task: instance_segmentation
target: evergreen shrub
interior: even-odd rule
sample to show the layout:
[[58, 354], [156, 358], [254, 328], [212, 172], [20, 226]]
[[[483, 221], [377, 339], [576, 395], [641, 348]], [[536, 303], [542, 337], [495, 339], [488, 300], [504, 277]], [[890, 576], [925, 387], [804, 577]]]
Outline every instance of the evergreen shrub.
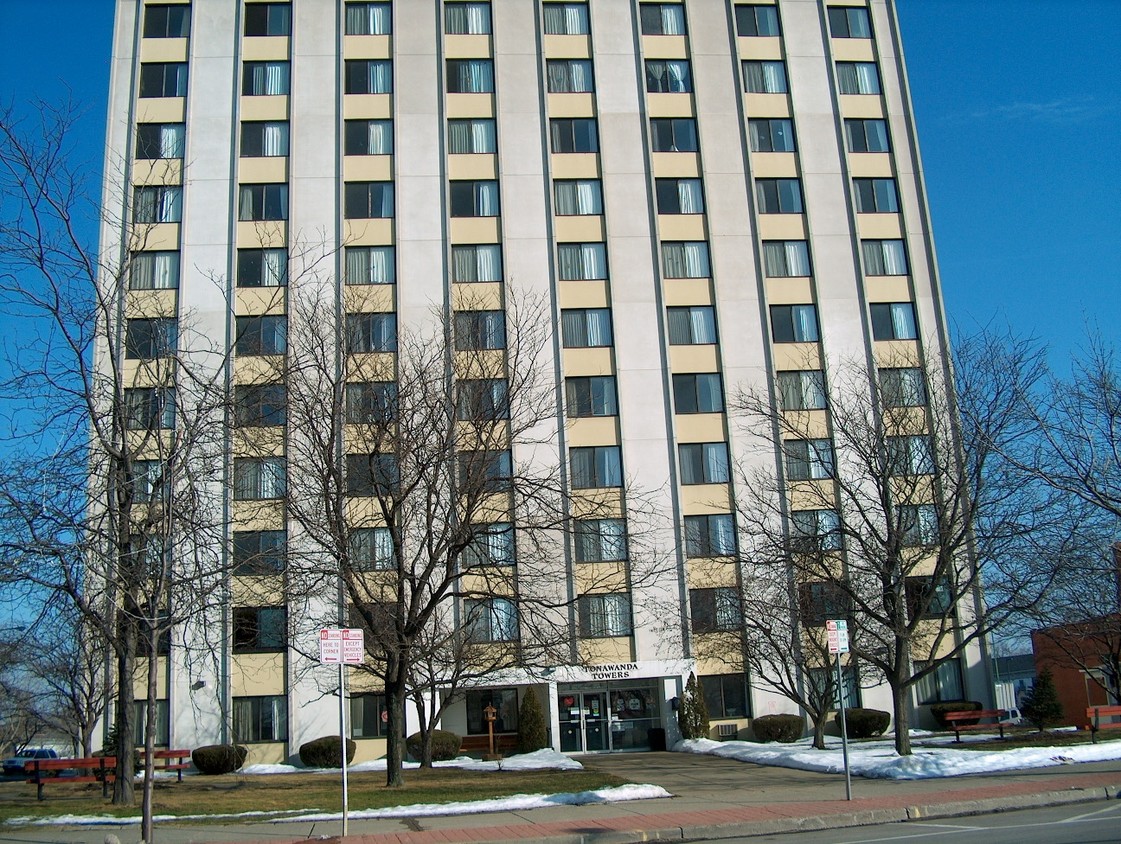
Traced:
[[236, 745], [209, 745], [197, 748], [191, 753], [192, 762], [201, 775], [219, 775], [233, 772], [240, 769], [244, 764], [248, 755], [248, 747]]
[[796, 741], [805, 733], [806, 723], [804, 716], [791, 714], [772, 714], [758, 717], [752, 720], [751, 725], [757, 741], [765, 743], [770, 742], [790, 743]]
[[[341, 768], [341, 737], [336, 735], [319, 737], [304, 744], [299, 749], [299, 757], [304, 765], [311, 768]], [[356, 742], [347, 739], [347, 764], [352, 763], [356, 748]]]

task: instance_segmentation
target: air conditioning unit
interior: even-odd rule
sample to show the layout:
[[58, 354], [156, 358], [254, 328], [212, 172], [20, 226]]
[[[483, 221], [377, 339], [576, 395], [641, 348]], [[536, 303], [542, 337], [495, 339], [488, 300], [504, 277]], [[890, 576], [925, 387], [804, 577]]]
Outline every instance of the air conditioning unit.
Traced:
[[733, 723], [722, 723], [717, 725], [717, 731], [718, 737], [722, 739], [729, 738], [734, 738], [738, 732], [738, 726]]

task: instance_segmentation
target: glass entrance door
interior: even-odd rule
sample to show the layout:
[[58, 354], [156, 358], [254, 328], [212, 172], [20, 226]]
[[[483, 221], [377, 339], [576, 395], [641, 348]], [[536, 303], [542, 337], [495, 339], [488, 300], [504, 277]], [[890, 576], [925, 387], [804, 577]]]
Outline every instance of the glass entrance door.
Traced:
[[605, 692], [563, 692], [558, 694], [558, 703], [560, 726], [560, 751], [573, 753], [602, 751], [608, 749], [608, 725]]

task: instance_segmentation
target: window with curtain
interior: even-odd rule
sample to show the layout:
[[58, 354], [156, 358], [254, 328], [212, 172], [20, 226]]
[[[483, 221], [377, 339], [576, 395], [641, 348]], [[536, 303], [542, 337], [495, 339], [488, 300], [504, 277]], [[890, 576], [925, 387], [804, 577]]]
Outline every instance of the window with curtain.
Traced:
[[344, 134], [344, 155], [388, 155], [393, 153], [393, 122], [388, 120], [356, 119], [345, 121]]
[[845, 119], [844, 126], [848, 151], [854, 153], [879, 152], [890, 152], [889, 139], [885, 120], [880, 119]]
[[240, 356], [266, 356], [281, 355], [286, 352], [286, 317], [281, 315], [273, 316], [248, 316], [236, 318], [235, 355]]
[[347, 2], [345, 6], [345, 35], [386, 35], [392, 33], [391, 3], [386, 2]]
[[913, 476], [933, 474], [935, 467], [931, 439], [929, 435], [903, 435], [887, 437], [887, 469], [892, 475]]
[[460, 311], [455, 314], [454, 325], [455, 332], [454, 347], [458, 351], [505, 349], [505, 316], [502, 310], [489, 310], [487, 311]]
[[865, 274], [871, 276], [908, 275], [908, 266], [904, 244], [902, 240], [894, 239], [892, 240], [862, 240], [861, 245], [864, 262]]
[[877, 65], [873, 62], [837, 62], [837, 72], [839, 89], [841, 94], [853, 94], [872, 95], [881, 93]]
[[737, 34], [742, 37], [772, 37], [780, 35], [779, 21], [776, 7], [772, 5], [735, 5], [734, 10]]
[[472, 180], [470, 181], [452, 181], [449, 188], [451, 217], [498, 217], [500, 212], [498, 182], [491, 180]]
[[692, 118], [650, 118], [651, 139], [654, 152], [696, 152], [698, 148], [696, 121]]
[[787, 411], [816, 410], [826, 408], [826, 398], [823, 372], [819, 370], [800, 370], [778, 372], [777, 380], [782, 410]]
[[899, 211], [899, 206], [895, 180], [891, 178], [857, 178], [853, 180], [857, 209], [858, 213], [895, 213]]
[[246, 61], [243, 67], [242, 94], [246, 96], [272, 96], [287, 95], [289, 91], [289, 82], [290, 66], [287, 61]]
[[124, 395], [125, 425], [127, 430], [155, 431], [173, 429], [175, 422], [175, 388], [145, 388], [125, 388]]
[[668, 334], [670, 345], [705, 345], [717, 343], [714, 313], [712, 306], [667, 307]]
[[[139, 503], [147, 503], [165, 501], [170, 499], [172, 483], [167, 468], [161, 460], [133, 460], [128, 482], [132, 490], [133, 500]], [[150, 549], [145, 541], [141, 539], [142, 547], [142, 553], [146, 556]]]
[[[914, 683], [915, 697], [919, 704], [923, 705], [945, 701], [958, 701], [964, 698], [961, 665], [960, 658], [950, 658], [939, 661], [933, 671]], [[930, 661], [914, 660], [913, 665], [914, 673], [917, 674], [927, 669], [931, 665]]]
[[552, 118], [550, 124], [551, 152], [556, 153], [593, 153], [598, 151], [598, 135], [596, 122], [595, 118]]
[[125, 327], [125, 358], [133, 360], [151, 360], [172, 355], [177, 349], [177, 320], [172, 316], [162, 318], [141, 318], [127, 319]]
[[504, 642], [515, 642], [518, 638], [517, 606], [508, 598], [492, 597], [483, 599], [468, 599], [464, 601], [464, 624], [469, 642], [477, 643]]
[[239, 427], [283, 427], [286, 423], [287, 394], [285, 384], [263, 384], [236, 385], [234, 392], [234, 426]]
[[700, 558], [735, 555], [736, 550], [735, 532], [732, 514], [709, 514], [684, 517], [686, 556], [690, 558]]
[[816, 305], [772, 305], [770, 309], [773, 341], [777, 343], [808, 342], [816, 342], [820, 339], [816, 314]]
[[884, 368], [879, 370], [880, 396], [885, 407], [912, 407], [925, 406], [927, 402], [927, 395], [923, 370], [916, 367]]
[[187, 94], [188, 66], [186, 62], [170, 62], [168, 63], [142, 63], [140, 70], [138, 97], [145, 98], [183, 97]]
[[393, 352], [397, 349], [396, 317], [394, 313], [353, 313], [347, 315], [346, 322], [347, 330], [346, 345], [348, 353], [359, 354]]
[[704, 633], [734, 631], [740, 628], [742, 621], [741, 601], [738, 590], [733, 587], [709, 588], [693, 589], [689, 590], [691, 628], [694, 633]]
[[159, 223], [176, 223], [182, 220], [182, 188], [178, 186], [145, 186], [134, 188], [133, 222], [138, 223], [152, 224]]
[[345, 61], [345, 86], [344, 90], [346, 94], [387, 94], [392, 93], [392, 62], [388, 60], [357, 59]]
[[870, 310], [873, 332], [873, 339], [878, 340], [912, 340], [917, 339], [917, 329], [913, 304], [909, 302], [900, 303], [874, 303], [870, 305]]
[[573, 59], [547, 60], [546, 67], [547, 88], [550, 93], [590, 93], [594, 91], [592, 65], [589, 60]]
[[839, 706], [838, 691], [844, 696], [844, 704], [846, 708], [858, 708], [861, 704], [859, 678], [853, 665], [842, 665], [841, 675], [842, 679], [841, 688], [837, 687], [835, 667], [805, 669], [805, 676], [807, 687], [807, 693], [813, 694], [816, 700], [823, 700], [826, 690], [832, 685], [833, 695], [827, 706], [831, 709], [835, 709]]
[[601, 488], [617, 488], [622, 486], [621, 452], [619, 446], [595, 446], [570, 448], [571, 481], [572, 487], [578, 489]]
[[371, 382], [350, 382], [346, 384], [345, 395], [345, 421], [349, 424], [369, 424], [382, 425], [392, 422], [397, 416], [398, 390], [395, 382], [373, 381]]
[[763, 244], [765, 276], [773, 278], [782, 277], [802, 277], [811, 275], [811, 270], [808, 249], [806, 241], [765, 241]]
[[749, 120], [749, 140], [751, 151], [756, 152], [795, 152], [795, 142], [792, 121], [787, 118], [756, 118]]
[[639, 7], [640, 27], [643, 35], [669, 35], [682, 36], [687, 34], [684, 15], [684, 8], [681, 4], [673, 3], [640, 3]]
[[581, 180], [554, 180], [555, 204], [556, 214], [560, 216], [579, 215], [601, 215], [603, 211], [601, 184], [598, 179], [585, 179]]
[[283, 183], [270, 183], [267, 184], [243, 185], [239, 187], [239, 221], [283, 221], [288, 219], [288, 185]]
[[656, 183], [656, 190], [658, 213], [663, 214], [699, 214], [704, 213], [704, 205], [702, 188], [700, 179], [690, 178], [657, 178]]
[[690, 485], [727, 483], [729, 479], [729, 465], [727, 444], [723, 442], [714, 443], [694, 443], [680, 444], [678, 448], [680, 473], [682, 485]]
[[620, 561], [627, 559], [627, 552], [625, 522], [621, 519], [582, 519], [573, 521], [574, 545], [576, 562], [597, 562]]
[[494, 81], [493, 62], [489, 59], [448, 59], [447, 63], [446, 86], [447, 93], [494, 93]]
[[515, 537], [513, 525], [509, 521], [472, 526], [473, 532], [470, 543], [463, 549], [462, 562], [467, 567], [496, 565], [503, 566], [515, 564]]
[[867, 7], [828, 7], [828, 14], [830, 35], [835, 38], [872, 38], [871, 26]]
[[143, 38], [188, 38], [190, 25], [190, 7], [186, 5], [158, 4], [146, 4], [144, 9]]
[[258, 742], [284, 742], [288, 739], [287, 718], [287, 698], [281, 694], [276, 696], [242, 697], [233, 697], [233, 740], [239, 743]]
[[350, 694], [350, 735], [351, 739], [370, 738], [381, 738], [387, 735], [388, 710], [385, 694], [362, 693], [364, 694]]
[[804, 553], [815, 553], [821, 551], [833, 551], [842, 549], [843, 540], [840, 528], [839, 513], [835, 510], [827, 509], [793, 510], [790, 515], [791, 540], [794, 550]]
[[395, 283], [395, 254], [393, 246], [351, 246], [345, 248], [345, 285], [378, 285]]
[[601, 280], [607, 278], [606, 250], [604, 243], [558, 243], [558, 272], [561, 280]]
[[483, 379], [461, 379], [456, 386], [456, 399], [457, 419], [464, 421], [490, 421], [509, 418], [509, 405], [507, 380], [500, 378], [485, 378]]
[[474, 495], [489, 493], [506, 492], [511, 489], [512, 479], [512, 462], [510, 450], [469, 450], [458, 452], [458, 469], [457, 478], [463, 494]]
[[233, 563], [233, 574], [241, 576], [264, 576], [282, 573], [286, 567], [286, 532], [282, 530], [266, 530], [264, 531], [234, 531], [232, 539]]
[[767, 214], [782, 214], [803, 213], [802, 195], [800, 185], [800, 180], [796, 178], [766, 178], [756, 180], [756, 194], [760, 213]]
[[734, 719], [744, 718], [750, 716], [750, 700], [747, 685], [747, 677], [743, 672], [734, 674], [706, 675], [697, 677], [703, 690], [707, 710], [711, 718]]
[[394, 186], [392, 182], [347, 182], [344, 186], [344, 216], [348, 219], [385, 219], [392, 218], [394, 213]]
[[663, 273], [666, 278], [707, 278], [711, 276], [708, 247], [707, 241], [697, 241], [695, 242], [666, 242], [661, 245], [663, 268]]
[[828, 439], [806, 439], [804, 440], [785, 440], [783, 446], [785, 469], [788, 480], [810, 480], [834, 478], [834, 460], [832, 442]]
[[347, 541], [350, 570], [358, 572], [394, 570], [396, 566], [394, 555], [392, 532], [386, 527], [371, 527], [369, 528], [353, 528], [348, 532]]
[[241, 124], [240, 157], [280, 157], [289, 155], [289, 127], [286, 121], [250, 121]]
[[445, 34], [487, 34], [491, 32], [490, 2], [445, 2], [444, 8]]
[[176, 289], [179, 284], [180, 264], [178, 252], [172, 251], [132, 252], [129, 270], [129, 289], [138, 290]]
[[589, 31], [587, 4], [583, 3], [547, 2], [542, 5], [544, 21], [545, 34], [568, 35], [586, 35]]
[[579, 418], [617, 415], [617, 402], [614, 376], [588, 376], [565, 378], [566, 414], [571, 418]]
[[496, 152], [496, 144], [495, 121], [489, 118], [472, 118], [468, 119], [453, 119], [448, 121], [448, 154], [487, 154]]
[[454, 245], [451, 250], [452, 278], [454, 282], [495, 282], [503, 280], [501, 247], [497, 244]]
[[262, 249], [239, 249], [237, 253], [237, 266], [236, 283], [238, 287], [279, 287], [287, 285], [287, 251], [282, 248], [266, 248]]
[[779, 60], [750, 60], [742, 62], [743, 83], [745, 92], [750, 93], [780, 94], [789, 92], [784, 62]]
[[285, 461], [283, 457], [250, 458], [234, 458], [233, 464], [234, 500], [270, 500], [283, 498], [286, 493], [286, 470]]
[[917, 505], [898, 505], [897, 510], [898, 527], [901, 538], [902, 544], [909, 547], [927, 547], [939, 544], [940, 535], [937, 510], [933, 504], [919, 504]]
[[689, 62], [685, 60], [671, 59], [645, 60], [645, 75], [647, 92], [676, 93], [688, 93], [692, 91], [692, 82]]
[[350, 496], [363, 497], [393, 495], [397, 491], [400, 479], [397, 461], [394, 455], [377, 453], [346, 454], [346, 494]]
[[564, 348], [610, 347], [613, 342], [610, 310], [606, 308], [587, 308], [585, 309], [566, 309], [561, 311], [562, 344]]
[[722, 412], [724, 408], [721, 376], [717, 373], [692, 373], [688, 374], [675, 374], [672, 379], [675, 413], [680, 414], [709, 413]]
[[584, 638], [600, 638], [630, 636], [632, 632], [631, 605], [629, 596], [625, 593], [579, 595], [577, 603], [579, 630], [579, 635]]
[[137, 125], [137, 137], [136, 158], [141, 160], [182, 159], [184, 155], [185, 133], [185, 126], [181, 123], [145, 123]]
[[244, 14], [244, 34], [248, 37], [265, 37], [286, 36], [290, 35], [291, 23], [291, 5], [286, 2], [246, 4]]
[[852, 603], [842, 583], [830, 581], [810, 581], [799, 584], [799, 618], [806, 626], [824, 626], [827, 620], [847, 619], [852, 613]]

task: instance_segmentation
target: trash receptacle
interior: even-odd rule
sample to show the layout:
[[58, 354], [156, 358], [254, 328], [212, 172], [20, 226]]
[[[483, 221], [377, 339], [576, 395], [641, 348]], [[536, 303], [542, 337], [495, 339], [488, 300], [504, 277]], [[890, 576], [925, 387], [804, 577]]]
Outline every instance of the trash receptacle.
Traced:
[[650, 728], [648, 731], [648, 742], [651, 751], [666, 751], [667, 747], [666, 740], [666, 730], [663, 728]]

